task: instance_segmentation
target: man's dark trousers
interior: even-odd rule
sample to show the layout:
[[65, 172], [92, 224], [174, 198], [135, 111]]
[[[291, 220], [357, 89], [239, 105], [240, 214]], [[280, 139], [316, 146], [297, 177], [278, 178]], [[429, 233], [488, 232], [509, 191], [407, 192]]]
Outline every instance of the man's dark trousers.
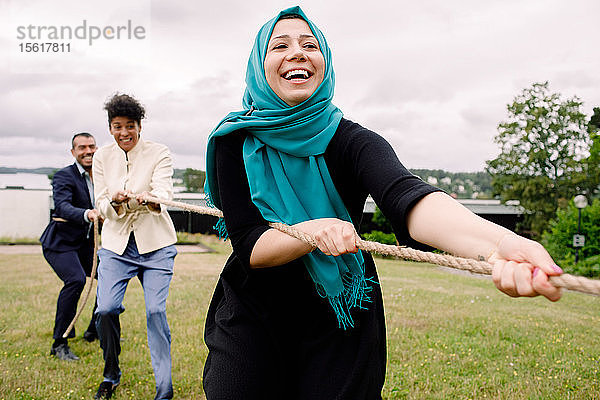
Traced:
[[[86, 280], [86, 276], [90, 277], [92, 266], [93, 256], [93, 240], [90, 245], [83, 246], [76, 250], [60, 252], [47, 249], [43, 250], [44, 257], [48, 262], [59, 278], [63, 281], [64, 285], [59, 294], [57, 302], [57, 308], [53, 336], [54, 339], [60, 339], [75, 316], [78, 302], [85, 285]], [[95, 323], [95, 313], [94, 312], [87, 331], [96, 332]], [[67, 337], [71, 338], [75, 336], [74, 328]], [[97, 308], [95, 303], [94, 310]]]

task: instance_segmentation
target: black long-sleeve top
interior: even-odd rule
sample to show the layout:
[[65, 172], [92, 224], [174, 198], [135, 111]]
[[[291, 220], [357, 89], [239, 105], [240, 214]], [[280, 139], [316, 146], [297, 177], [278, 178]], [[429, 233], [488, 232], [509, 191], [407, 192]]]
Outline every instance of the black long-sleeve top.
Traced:
[[[249, 269], [250, 255], [257, 240], [269, 227], [251, 200], [242, 154], [245, 133], [240, 131], [216, 139], [216, 168], [221, 204], [233, 250], [216, 287], [206, 320], [205, 339], [209, 352], [204, 372], [204, 387], [208, 398], [315, 399], [379, 399], [385, 375], [386, 360], [385, 327], [382, 294], [378, 283], [372, 283], [371, 302], [367, 308], [351, 310], [355, 327], [345, 330], [338, 327], [336, 317], [327, 300], [319, 296], [301, 258], [278, 267]], [[324, 155], [332, 179], [358, 232], [366, 199], [369, 193], [393, 226], [399, 243], [411, 242], [406, 225], [407, 215], [412, 206], [424, 196], [437, 190], [409, 172], [401, 163], [385, 139], [353, 122], [343, 118]], [[373, 258], [364, 252], [366, 277], [378, 281]]]

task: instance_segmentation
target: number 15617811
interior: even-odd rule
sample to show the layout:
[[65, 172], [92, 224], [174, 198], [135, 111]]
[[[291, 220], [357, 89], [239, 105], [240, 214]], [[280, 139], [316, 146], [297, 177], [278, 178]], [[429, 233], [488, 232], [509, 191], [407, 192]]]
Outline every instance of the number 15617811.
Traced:
[[58, 43], [44, 42], [40, 43], [36, 42], [28, 42], [24, 43], [19, 43], [19, 47], [21, 52], [32, 53], [67, 53], [71, 51], [70, 43]]

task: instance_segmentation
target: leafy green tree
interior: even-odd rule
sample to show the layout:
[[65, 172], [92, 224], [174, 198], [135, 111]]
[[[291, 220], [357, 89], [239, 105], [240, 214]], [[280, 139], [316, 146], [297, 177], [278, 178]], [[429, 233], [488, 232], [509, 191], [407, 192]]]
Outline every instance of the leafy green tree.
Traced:
[[[573, 242], [573, 235], [577, 233], [579, 220], [578, 210], [571, 200], [565, 209], [559, 209], [555, 219], [551, 221], [549, 227], [550, 229], [543, 234], [542, 241], [546, 248], [554, 259], [569, 272], [581, 273], [590, 276], [590, 272], [584, 272], [575, 270], [574, 260], [575, 258], [575, 248], [572, 246]], [[579, 249], [579, 257], [581, 261], [585, 266], [587, 259], [591, 259], [600, 255], [600, 199], [595, 199], [589, 206], [581, 210], [581, 219], [580, 234], [585, 235], [585, 246]]]
[[596, 198], [600, 192], [600, 166], [600, 108], [596, 106], [593, 110], [593, 114], [588, 123], [588, 132], [592, 141], [592, 144], [590, 148], [590, 154], [587, 160], [586, 171], [586, 182], [589, 188], [588, 191]]
[[198, 170], [190, 168], [187, 168], [183, 174], [183, 182], [186, 188], [186, 191], [191, 192], [202, 192], [206, 176], [205, 171]]
[[591, 134], [591, 132], [596, 132], [600, 131], [600, 107], [594, 107], [593, 111], [593, 115], [591, 117], [589, 122], [588, 123], [588, 130]]
[[487, 170], [492, 176], [492, 184], [495, 194], [499, 194], [503, 201], [517, 199], [527, 211], [523, 228], [529, 229], [533, 237], [539, 237], [555, 214], [559, 204], [565, 204], [577, 194], [591, 195], [595, 186], [589, 181], [591, 173], [588, 169], [588, 161], [592, 140], [587, 130], [586, 116], [582, 111], [582, 102], [576, 97], [564, 100], [559, 93], [550, 93], [548, 82], [534, 84], [515, 97], [513, 103], [507, 106], [508, 119], [498, 125], [498, 134], [494, 140], [500, 147], [501, 152], [498, 157], [487, 162]]

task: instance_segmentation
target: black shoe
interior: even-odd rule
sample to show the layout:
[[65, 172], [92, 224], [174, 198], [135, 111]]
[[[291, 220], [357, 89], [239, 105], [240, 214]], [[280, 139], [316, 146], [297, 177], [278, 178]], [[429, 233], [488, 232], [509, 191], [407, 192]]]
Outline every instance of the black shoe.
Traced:
[[79, 357], [74, 354], [66, 343], [62, 343], [55, 347], [53, 346], [51, 350], [50, 354], [56, 356], [58, 359], [66, 361], [74, 361], [79, 360]]
[[94, 331], [86, 330], [83, 335], [83, 339], [90, 343], [98, 339], [97, 333]]
[[117, 385], [112, 384], [112, 383], [107, 381], [103, 381], [100, 385], [94, 399], [110, 399], [112, 396], [115, 390]]

